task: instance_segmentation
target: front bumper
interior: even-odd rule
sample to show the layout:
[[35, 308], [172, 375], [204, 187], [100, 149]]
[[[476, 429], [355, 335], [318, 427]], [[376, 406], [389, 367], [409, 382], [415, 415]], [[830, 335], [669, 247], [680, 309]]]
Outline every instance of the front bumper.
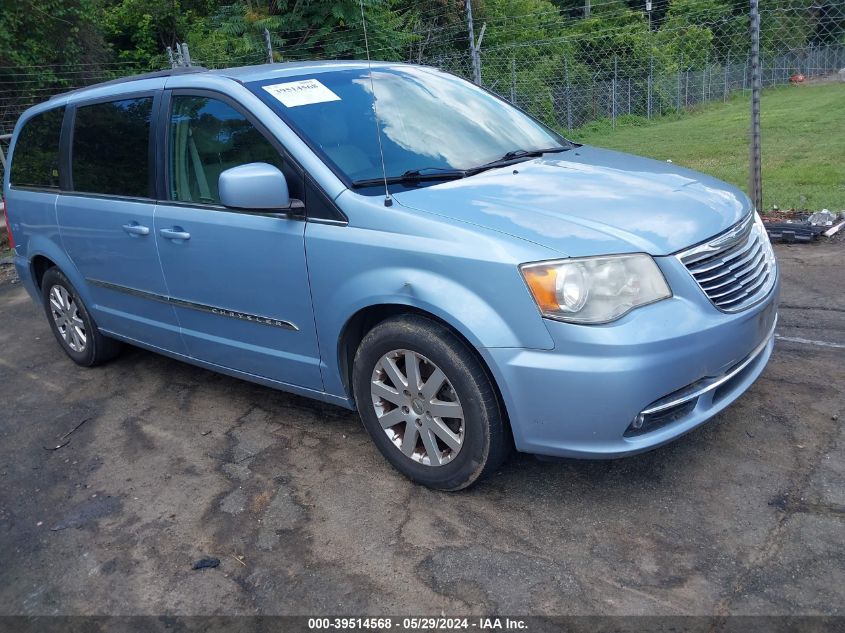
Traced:
[[518, 451], [559, 457], [610, 458], [640, 453], [675, 439], [719, 413], [746, 391], [764, 369], [773, 349], [780, 278], [764, 301], [752, 308], [732, 315], [716, 310], [686, 271], [673, 258], [656, 258], [676, 296], [634, 311], [616, 322], [601, 326], [583, 326], [551, 321], [546, 322], [556, 348], [551, 350], [488, 348], [486, 352], [507, 408]]

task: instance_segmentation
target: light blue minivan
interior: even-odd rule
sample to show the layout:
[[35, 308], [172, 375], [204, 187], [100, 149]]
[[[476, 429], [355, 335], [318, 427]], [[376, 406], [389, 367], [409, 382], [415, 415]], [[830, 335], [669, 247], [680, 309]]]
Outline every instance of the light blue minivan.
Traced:
[[79, 365], [92, 366], [111, 359], [126, 342], [213, 370], [359, 411], [365, 427], [388, 462], [416, 482], [448, 491], [466, 487], [501, 464], [511, 450], [561, 457], [611, 458], [652, 449], [702, 424], [740, 396], [762, 372], [772, 352], [779, 282], [772, 246], [747, 196], [732, 186], [673, 165], [572, 143], [500, 98], [464, 80], [429, 67], [389, 63], [325, 62], [278, 64], [210, 71], [194, 67], [136, 76], [61, 95], [24, 113], [15, 129], [3, 188], [17, 271], [32, 297], [42, 304], [61, 348]]

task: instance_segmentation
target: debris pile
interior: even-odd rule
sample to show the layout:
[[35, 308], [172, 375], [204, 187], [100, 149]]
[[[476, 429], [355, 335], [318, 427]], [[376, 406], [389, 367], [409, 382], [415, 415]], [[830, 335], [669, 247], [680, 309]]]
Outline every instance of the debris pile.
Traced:
[[838, 232], [845, 223], [845, 212], [835, 213], [823, 208], [821, 212], [811, 213], [781, 212], [777, 210], [771, 211], [762, 217], [771, 241], [779, 241], [788, 243], [816, 241], [821, 235], [831, 237]]

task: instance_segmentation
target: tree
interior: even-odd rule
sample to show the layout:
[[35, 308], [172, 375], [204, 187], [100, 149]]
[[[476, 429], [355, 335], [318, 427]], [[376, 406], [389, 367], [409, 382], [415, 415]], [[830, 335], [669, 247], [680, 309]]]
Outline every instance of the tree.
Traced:
[[92, 63], [105, 60], [106, 53], [102, 38], [96, 26], [96, 9], [91, 0], [18, 0], [14, 2], [5, 2], [0, 15], [0, 67], [50, 66], [55, 64]]
[[184, 41], [187, 33], [193, 25], [206, 19], [218, 9], [215, 0], [100, 0], [100, 27], [105, 38], [118, 60], [134, 62], [143, 66], [160, 68], [166, 63], [165, 50], [167, 46], [174, 47], [178, 41]]
[[[251, 63], [266, 59], [264, 30], [269, 31], [276, 60], [319, 58], [363, 58], [365, 54], [361, 9], [357, 0], [313, 1], [249, 0], [222, 7], [205, 20], [196, 22], [186, 35], [191, 49], [200, 61], [207, 59]], [[413, 35], [407, 27], [409, 10], [394, 0], [365, 0], [364, 6], [371, 52], [388, 59], [403, 59]]]
[[19, 0], [4, 3], [0, 16], [0, 133], [10, 131], [20, 113], [30, 105], [37, 103], [57, 92], [99, 80], [101, 76], [98, 64], [108, 59], [108, 53], [100, 33], [96, 27], [95, 8], [89, 0]]

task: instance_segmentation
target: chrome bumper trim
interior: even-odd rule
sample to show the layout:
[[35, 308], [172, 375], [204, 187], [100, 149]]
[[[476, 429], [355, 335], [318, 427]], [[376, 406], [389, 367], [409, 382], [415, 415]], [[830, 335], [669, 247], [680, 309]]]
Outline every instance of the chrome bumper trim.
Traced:
[[770, 331], [761, 343], [742, 361], [736, 365], [727, 373], [719, 377], [702, 379], [677, 392], [657, 401], [640, 413], [638, 417], [657, 413], [683, 404], [715, 389], [727, 382], [755, 361], [759, 355], [763, 352], [773, 338], [778, 319], [776, 315]]

